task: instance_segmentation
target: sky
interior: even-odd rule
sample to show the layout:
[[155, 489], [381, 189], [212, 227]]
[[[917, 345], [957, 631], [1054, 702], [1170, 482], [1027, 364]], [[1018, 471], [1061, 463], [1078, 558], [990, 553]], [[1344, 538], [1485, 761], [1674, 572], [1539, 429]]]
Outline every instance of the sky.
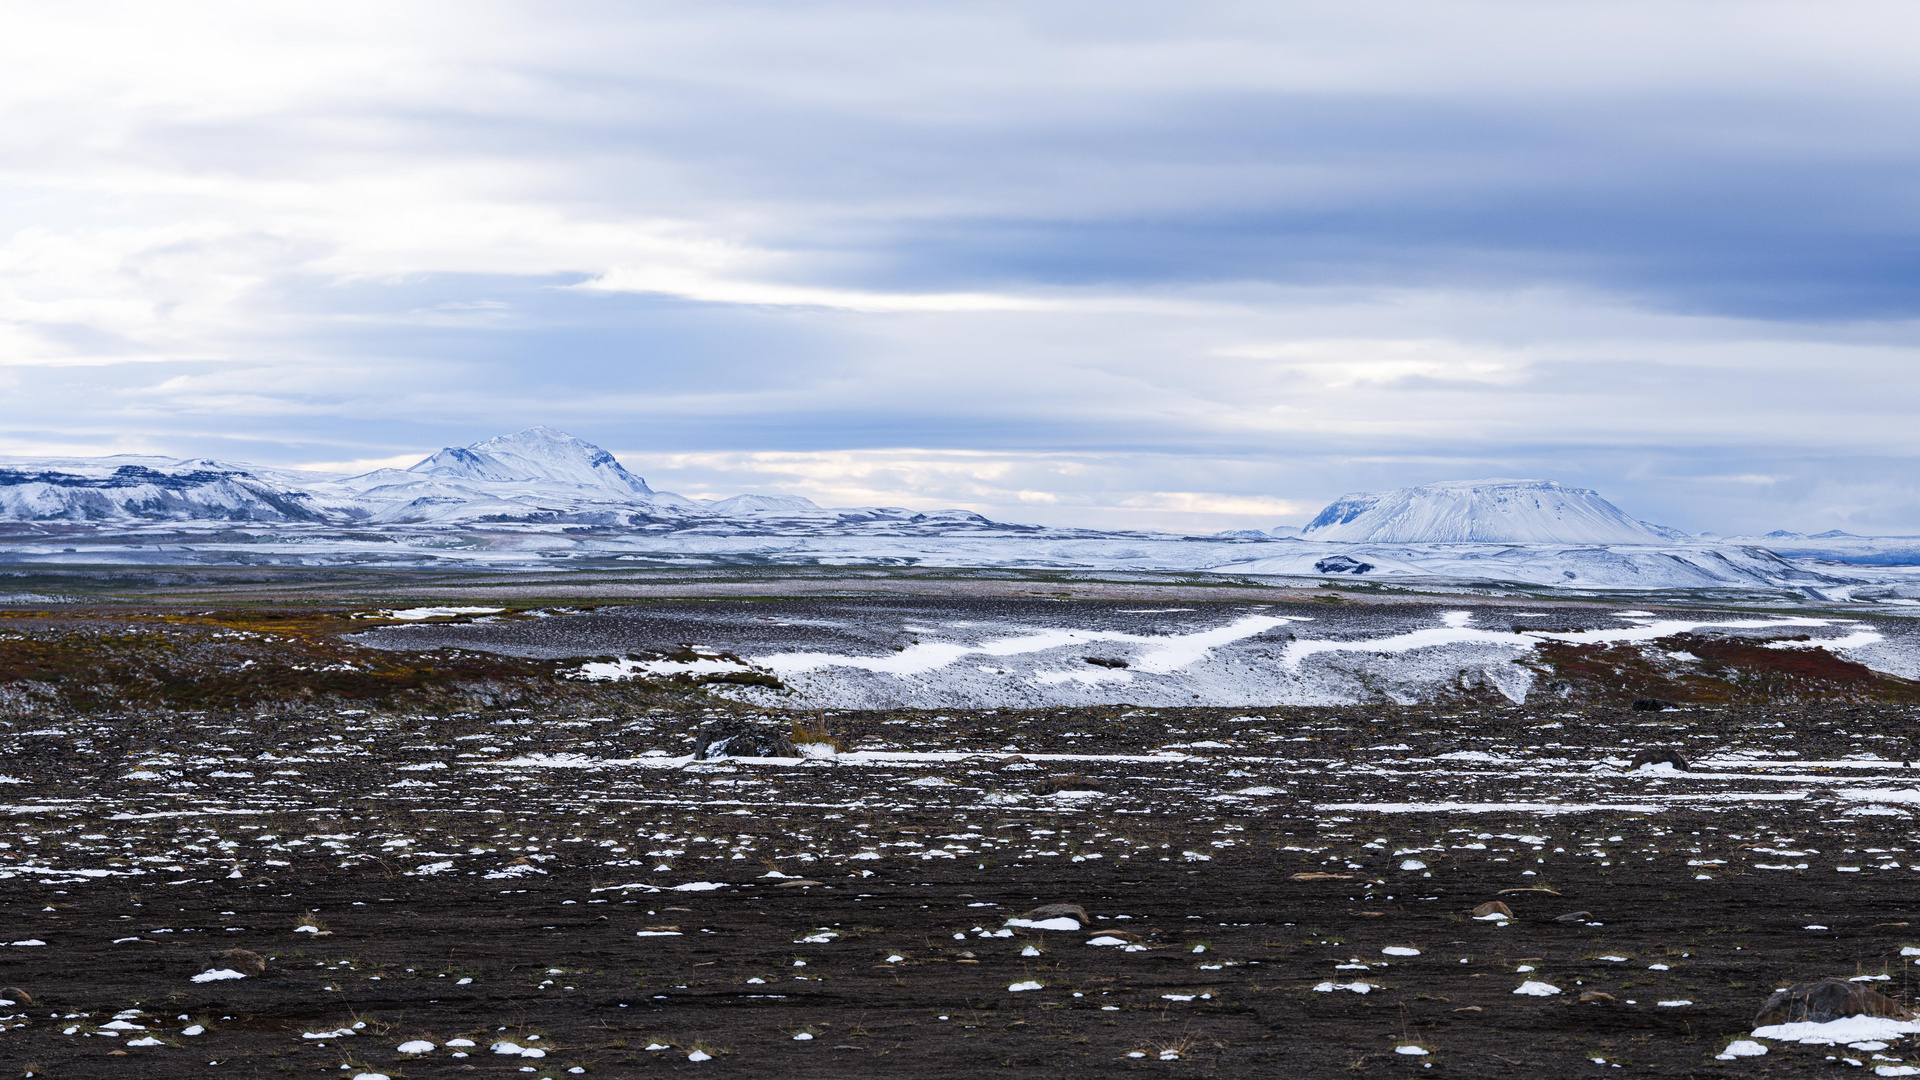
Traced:
[[1197, 531], [1299, 524], [1340, 493], [1489, 476], [1547, 478], [1596, 489], [1636, 517], [1690, 530], [1920, 533], [1920, 8], [1901, 3], [1607, 2], [772, 3], [62, 3], [0, 9], [0, 455], [155, 453], [345, 471], [412, 462], [439, 448], [546, 423], [610, 449], [654, 487], [700, 496], [779, 491], [834, 505], [963, 506], [1007, 521]]

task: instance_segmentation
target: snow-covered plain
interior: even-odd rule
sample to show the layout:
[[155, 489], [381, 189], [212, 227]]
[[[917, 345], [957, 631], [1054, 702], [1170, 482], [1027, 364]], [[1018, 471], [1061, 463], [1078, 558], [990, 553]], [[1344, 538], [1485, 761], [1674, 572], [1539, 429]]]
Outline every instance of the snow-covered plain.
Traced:
[[1407, 704], [1490, 690], [1515, 703], [1532, 701], [1541, 675], [1533, 659], [1548, 644], [1634, 647], [1653, 667], [1685, 673], [1698, 658], [1672, 654], [1666, 639], [1685, 634], [1752, 641], [1768, 648], [1822, 650], [1875, 671], [1907, 678], [1920, 673], [1920, 630], [1907, 620], [1865, 622], [1830, 616], [1554, 608], [1544, 611], [1488, 606], [1454, 610], [1423, 604], [1328, 608], [1313, 605], [1212, 604], [1197, 608], [897, 598], [886, 602], [828, 599], [780, 604], [711, 602], [691, 607], [647, 605], [501, 622], [392, 626], [353, 635], [361, 643], [400, 651], [448, 647], [548, 659], [583, 658], [571, 674], [584, 681], [672, 677], [761, 676], [708, 686], [710, 692], [768, 706], [818, 708], [1014, 708], [1125, 703], [1142, 706], [1333, 705], [1384, 700]]

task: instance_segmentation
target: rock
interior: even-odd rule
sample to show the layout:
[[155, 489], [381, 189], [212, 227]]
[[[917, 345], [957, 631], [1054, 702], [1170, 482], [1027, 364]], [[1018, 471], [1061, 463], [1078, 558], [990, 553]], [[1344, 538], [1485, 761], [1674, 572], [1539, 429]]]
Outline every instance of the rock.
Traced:
[[1079, 791], [1100, 790], [1097, 785], [1082, 774], [1068, 773], [1045, 777], [1034, 784], [1033, 791], [1037, 794], [1046, 795], [1066, 791]]
[[229, 969], [250, 976], [258, 976], [264, 974], [267, 966], [265, 958], [259, 954], [249, 950], [235, 948], [211, 952], [207, 957], [215, 968]]
[[1092, 920], [1082, 905], [1067, 903], [1055, 903], [1043, 905], [1022, 914], [1020, 918], [1032, 921], [1040, 921], [1056, 918], [1072, 918], [1078, 920], [1083, 926], [1090, 925]]
[[1554, 917], [1553, 921], [1561, 923], [1584, 923], [1592, 920], [1592, 913], [1584, 910], [1569, 913]]
[[1514, 915], [1509, 907], [1501, 901], [1496, 900], [1480, 904], [1472, 910], [1472, 916], [1477, 919], [1481, 919], [1495, 915], [1511, 919]]
[[1635, 769], [1648, 765], [1667, 764], [1678, 770], [1685, 771], [1689, 769], [1689, 765], [1683, 756], [1672, 748], [1648, 748], [1640, 751], [1633, 757], [1631, 767]]
[[693, 755], [696, 760], [711, 760], [728, 757], [766, 757], [791, 758], [800, 756], [791, 740], [781, 731], [736, 720], [719, 720], [704, 724], [697, 730]]
[[1577, 999], [1579, 1003], [1606, 1004], [1613, 1004], [1617, 1000], [1610, 994], [1596, 990], [1588, 990], [1581, 993]]
[[1796, 984], [1773, 993], [1760, 1008], [1752, 1024], [1755, 1028], [1802, 1021], [1822, 1023], [1858, 1015], [1897, 1019], [1911, 1019], [1915, 1012], [1898, 1001], [1858, 983], [1830, 978], [1808, 983]]
[[1680, 708], [1677, 704], [1656, 698], [1641, 698], [1633, 701], [1632, 708], [1636, 711], [1661, 711]]
[[1374, 565], [1346, 555], [1337, 555], [1314, 562], [1314, 569], [1320, 574], [1344, 574], [1363, 575], [1375, 569]]
[[30, 1005], [34, 1003], [34, 999], [25, 991], [17, 987], [2, 987], [0, 991], [0, 998], [18, 1005]]

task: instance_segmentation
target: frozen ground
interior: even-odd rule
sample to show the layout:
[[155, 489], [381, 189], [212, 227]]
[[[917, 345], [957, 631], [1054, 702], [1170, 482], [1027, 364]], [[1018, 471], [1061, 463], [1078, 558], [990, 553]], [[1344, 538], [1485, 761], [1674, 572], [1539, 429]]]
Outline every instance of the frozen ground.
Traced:
[[1571, 694], [1550, 663], [1565, 649], [1623, 650], [1682, 683], [1709, 666], [1687, 647], [1692, 638], [1743, 642], [1778, 655], [1814, 654], [1901, 679], [1920, 678], [1920, 630], [1904, 619], [1858, 620], [1823, 614], [1757, 614], [1584, 605], [1284, 604], [1142, 604], [1123, 602], [871, 598], [637, 605], [525, 618], [390, 626], [352, 636], [361, 644], [413, 651], [450, 647], [541, 659], [616, 656], [569, 669], [576, 678], [596, 680], [730, 673], [771, 677], [780, 684], [723, 688], [737, 699], [785, 708], [987, 708], [1085, 704], [1192, 705], [1336, 704], [1365, 701], [1413, 702], [1492, 694], [1516, 703]]
[[830, 567], [910, 567], [1204, 573], [1238, 576], [1403, 582], [1492, 581], [1577, 594], [1594, 590], [1767, 589], [1798, 597], [1875, 600], [1920, 598], [1920, 568], [1783, 557], [1759, 545], [1680, 540], [1639, 544], [1318, 542], [1294, 538], [1203, 537], [1031, 529], [977, 522], [954, 528], [936, 521], [882, 520], [824, 523], [762, 515], [760, 519], [655, 531], [531, 523], [488, 523], [453, 529], [369, 527], [347, 531], [316, 525], [261, 526], [211, 522], [100, 526], [38, 523], [10, 526], [0, 541], [0, 565], [24, 568], [249, 566], [581, 571], [619, 568]]

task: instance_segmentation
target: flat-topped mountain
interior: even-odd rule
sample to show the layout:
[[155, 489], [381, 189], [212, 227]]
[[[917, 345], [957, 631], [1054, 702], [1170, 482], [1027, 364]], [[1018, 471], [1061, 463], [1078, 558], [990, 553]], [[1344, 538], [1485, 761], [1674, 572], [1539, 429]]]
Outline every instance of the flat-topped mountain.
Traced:
[[1347, 494], [1326, 507], [1300, 534], [1308, 540], [1387, 543], [1525, 543], [1654, 544], [1684, 538], [1684, 534], [1633, 519], [1592, 490], [1541, 480], [1488, 479], [1442, 482], [1391, 491]]

